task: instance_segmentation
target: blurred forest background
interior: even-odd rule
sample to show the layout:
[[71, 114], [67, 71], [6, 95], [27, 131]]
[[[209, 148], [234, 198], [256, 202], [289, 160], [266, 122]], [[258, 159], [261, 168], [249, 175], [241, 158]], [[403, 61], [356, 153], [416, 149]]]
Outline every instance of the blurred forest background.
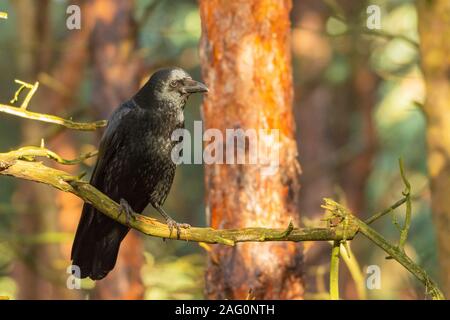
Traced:
[[[425, 99], [425, 81], [421, 70], [418, 27], [419, 17], [415, 0], [332, 1], [293, 0], [290, 14], [296, 136], [302, 170], [299, 200], [301, 220], [304, 225], [317, 225], [324, 211], [320, 207], [323, 197], [330, 197], [345, 203], [362, 218], [389, 206], [401, 197], [403, 186], [399, 173], [397, 159], [403, 157], [414, 193], [413, 220], [406, 250], [416, 262], [443, 286], [440, 276], [436, 235], [431, 213], [430, 190], [427, 167], [426, 118], [422, 110]], [[40, 81], [40, 87], [30, 106], [33, 111], [53, 114], [82, 121], [105, 119], [118, 104], [133, 94], [138, 85], [155, 70], [164, 66], [179, 66], [189, 71], [195, 80], [201, 78], [200, 61], [198, 48], [202, 30], [199, 6], [196, 0], [76, 1], [52, 0], [1, 0], [0, 11], [8, 12], [8, 20], [0, 19], [0, 102], [7, 103], [17, 89], [14, 78], [29, 82]], [[82, 206], [81, 200], [70, 194], [56, 191], [44, 185], [0, 177], [0, 294], [16, 299], [90, 298], [203, 299], [207, 250], [198, 244], [147, 237], [132, 232], [123, 243], [118, 263], [110, 276], [98, 283], [83, 279], [83, 290], [67, 290], [66, 281], [71, 244]], [[43, 137], [48, 148], [72, 159], [82, 152], [96, 149], [101, 132], [77, 132], [0, 113], [0, 151], [4, 152], [24, 145], [38, 145]], [[368, 265], [379, 265], [383, 282], [379, 290], [366, 290], [369, 299], [424, 299], [423, 286], [395, 261], [385, 259], [385, 253], [363, 238], [350, 243], [364, 274]], [[165, 207], [176, 219], [197, 226], [206, 226], [204, 199], [204, 173], [202, 165], [181, 165]], [[305, 298], [327, 298], [330, 244], [326, 243], [304, 243], [304, 266]], [[82, 30], [69, 31], [66, 27], [66, 10], [69, 4], [79, 4], [82, 9]], [[348, 270], [341, 266], [341, 294], [344, 299], [360, 298]], [[194, 120], [201, 120], [201, 98], [193, 95], [186, 108], [186, 127], [192, 130]], [[370, 4], [380, 5], [382, 30], [366, 29], [367, 8]], [[390, 219], [386, 218], [376, 223], [376, 229], [395, 240], [398, 234]], [[63, 167], [70, 172], [91, 171], [94, 159], [79, 166]], [[153, 211], [148, 213], [159, 218]]]

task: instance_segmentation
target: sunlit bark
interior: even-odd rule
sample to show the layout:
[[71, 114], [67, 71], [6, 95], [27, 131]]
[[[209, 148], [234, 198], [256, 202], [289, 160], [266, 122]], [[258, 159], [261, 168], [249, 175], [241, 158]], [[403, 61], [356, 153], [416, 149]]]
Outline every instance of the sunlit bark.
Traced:
[[[235, 228], [254, 226], [286, 227], [291, 219], [297, 226], [299, 221], [298, 210], [299, 172], [296, 143], [294, 138], [295, 130], [292, 112], [292, 84], [290, 48], [290, 27], [289, 16], [291, 0], [253, 0], [249, 1], [201, 0], [200, 5], [202, 24], [201, 56], [203, 76], [210, 91], [204, 102], [203, 109], [205, 128], [218, 128], [224, 135], [226, 129], [279, 129], [279, 142], [262, 141], [266, 145], [279, 150], [280, 165], [273, 175], [264, 175], [263, 165], [215, 164], [206, 166], [206, 204], [211, 226], [218, 228]], [[243, 244], [232, 248], [214, 247], [211, 253], [206, 278], [206, 294], [208, 298], [245, 298], [250, 290], [256, 298], [303, 298], [301, 245], [297, 244]], [[258, 161], [263, 156], [258, 153]]]

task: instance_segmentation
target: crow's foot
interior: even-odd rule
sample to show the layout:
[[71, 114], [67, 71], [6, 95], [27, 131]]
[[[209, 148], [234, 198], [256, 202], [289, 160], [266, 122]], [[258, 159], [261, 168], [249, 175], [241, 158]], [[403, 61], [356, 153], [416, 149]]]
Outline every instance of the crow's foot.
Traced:
[[170, 235], [171, 235], [174, 228], [176, 228], [177, 232], [177, 237], [179, 240], [181, 232], [181, 228], [185, 229], [189, 229], [191, 227], [189, 224], [185, 223], [179, 223], [172, 219], [173, 218], [169, 218], [165, 220], [170, 231]]
[[126, 220], [127, 225], [131, 225], [130, 224], [131, 219], [135, 220], [136, 218], [134, 212], [132, 208], [125, 199], [120, 199], [120, 210], [119, 217], [123, 214], [125, 214]]

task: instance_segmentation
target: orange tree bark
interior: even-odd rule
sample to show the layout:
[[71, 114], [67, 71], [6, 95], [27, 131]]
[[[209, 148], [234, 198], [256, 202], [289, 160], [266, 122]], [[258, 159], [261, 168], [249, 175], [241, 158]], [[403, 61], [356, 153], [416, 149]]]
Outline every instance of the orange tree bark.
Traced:
[[[136, 92], [139, 86], [139, 73], [141, 61], [137, 55], [137, 31], [135, 22], [133, 18], [134, 2], [126, 0], [97, 0], [89, 3], [95, 16], [91, 37], [91, 41], [94, 84], [92, 101], [99, 117], [106, 117], [121, 103], [125, 101]], [[108, 276], [104, 281], [97, 282], [94, 298], [103, 299], [143, 299], [144, 289], [140, 272], [144, 260], [143, 255], [143, 245], [141, 237], [136, 233], [131, 231], [122, 243], [115, 269]]]
[[431, 194], [433, 217], [436, 229], [439, 258], [444, 289], [446, 296], [450, 296], [450, 196], [450, 70], [450, 2], [446, 0], [422, 0], [418, 2], [419, 22], [420, 46], [422, 58], [422, 67], [426, 84], [427, 95], [424, 109], [427, 119], [428, 166], [428, 170], [431, 181]]
[[[206, 166], [206, 203], [211, 225], [216, 228], [235, 228], [254, 226], [286, 227], [291, 219], [296, 226], [299, 220], [298, 211], [299, 171], [292, 106], [293, 91], [289, 35], [290, 31], [289, 13], [291, 8], [291, 0], [200, 0], [200, 7], [202, 23], [201, 58], [203, 75], [210, 91], [203, 105], [205, 128], [217, 128], [225, 135], [225, 129], [278, 129], [280, 134], [279, 143], [262, 142], [273, 148], [278, 148], [280, 165], [275, 174], [265, 176], [259, 165], [215, 164]], [[275, 298], [283, 299], [302, 298], [303, 294], [301, 245], [293, 243], [274, 244], [270, 243], [240, 244], [232, 248], [217, 246], [211, 250], [206, 275], [206, 297], [214, 299], [220, 298], [245, 299], [250, 289], [256, 298], [264, 299]]]

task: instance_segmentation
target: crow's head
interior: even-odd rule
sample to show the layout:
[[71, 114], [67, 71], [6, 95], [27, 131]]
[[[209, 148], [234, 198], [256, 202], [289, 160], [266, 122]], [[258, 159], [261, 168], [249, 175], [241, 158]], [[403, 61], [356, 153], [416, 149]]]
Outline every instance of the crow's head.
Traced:
[[[207, 92], [208, 88], [203, 83], [193, 80], [191, 76], [187, 72], [180, 68], [168, 68], [166, 69], [162, 69], [154, 73], [138, 94], [140, 100], [144, 99], [148, 101], [141, 101], [144, 103], [153, 103], [151, 102], [174, 104], [178, 106], [184, 106], [188, 97], [193, 93], [200, 92]], [[137, 103], [143, 107], [141, 103]]]

